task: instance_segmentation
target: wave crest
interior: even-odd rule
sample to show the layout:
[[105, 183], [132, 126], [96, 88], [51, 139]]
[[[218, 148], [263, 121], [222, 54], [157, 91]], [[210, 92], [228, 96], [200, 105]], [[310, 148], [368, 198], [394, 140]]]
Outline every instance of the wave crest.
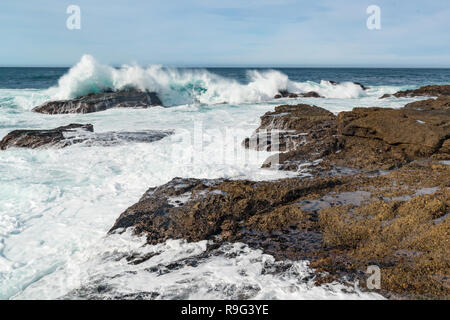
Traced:
[[79, 62], [60, 78], [57, 86], [48, 89], [48, 94], [54, 99], [68, 99], [92, 93], [97, 93], [109, 89], [119, 90], [129, 87], [157, 92], [164, 104], [168, 106], [173, 105], [196, 103], [209, 104], [228, 103], [232, 104], [261, 102], [271, 100], [281, 90], [286, 90], [290, 92], [300, 93], [315, 91], [325, 98], [356, 98], [367, 95], [360, 86], [347, 82], [334, 85], [327, 81], [315, 82], [299, 82], [291, 81], [288, 76], [277, 70], [269, 70], [265, 71], [251, 70], [247, 72], [248, 84], [243, 84], [235, 80], [226, 78], [202, 69], [193, 70], [162, 67], [158, 65], [152, 65], [146, 68], [135, 65], [124, 65], [118, 69], [98, 63], [91, 55], [84, 55]]

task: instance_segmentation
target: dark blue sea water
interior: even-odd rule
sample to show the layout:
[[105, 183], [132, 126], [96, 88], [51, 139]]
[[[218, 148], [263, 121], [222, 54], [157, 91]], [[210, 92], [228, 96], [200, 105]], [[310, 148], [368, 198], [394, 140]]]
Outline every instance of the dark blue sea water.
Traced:
[[[429, 84], [450, 84], [450, 69], [430, 69], [394, 68], [250, 68], [206, 68], [209, 72], [244, 83], [248, 82], [247, 70], [254, 70], [263, 71], [271, 69], [279, 71], [287, 75], [290, 80], [300, 82], [310, 81], [319, 82], [322, 80], [332, 80], [340, 82], [347, 81], [356, 81], [368, 86], [419, 86]], [[52, 68], [36, 67], [32, 68], [22, 67], [0, 67], [0, 88], [13, 89], [45, 89], [56, 85], [59, 78], [68, 72], [69, 68]], [[198, 68], [182, 68], [179, 70], [194, 70]]]

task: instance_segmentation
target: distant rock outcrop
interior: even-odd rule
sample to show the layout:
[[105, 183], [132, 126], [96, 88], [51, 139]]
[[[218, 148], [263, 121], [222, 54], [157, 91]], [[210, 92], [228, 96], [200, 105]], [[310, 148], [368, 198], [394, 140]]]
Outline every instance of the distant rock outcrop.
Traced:
[[323, 98], [321, 95], [316, 92], [312, 91], [304, 93], [291, 93], [285, 90], [280, 90], [279, 93], [274, 96], [275, 99], [286, 98], [297, 98], [301, 97], [310, 98]]
[[[279, 91], [274, 97], [274, 99], [287, 98], [325, 98], [315, 91], [312, 91], [300, 93], [294, 93], [290, 92], [287, 90], [279, 90]], [[358, 82], [351, 82], [354, 84], [358, 86], [363, 90], [367, 90], [368, 88]], [[327, 79], [326, 83], [327, 82], [334, 86], [338, 85], [341, 83], [334, 81], [328, 81]]]
[[46, 103], [33, 109], [34, 112], [48, 114], [88, 113], [103, 111], [112, 108], [146, 108], [154, 106], [162, 106], [162, 103], [156, 93], [152, 92], [144, 92], [136, 90], [122, 90], [120, 91], [116, 91], [92, 94], [87, 95], [68, 100], [52, 101]]
[[[354, 84], [360, 87], [361, 87], [362, 90], [365, 90], [370, 89], [366, 87], [362, 84], [358, 82], [351, 82]], [[328, 80], [326, 81], [333, 85], [338, 85], [341, 83], [339, 82], [334, 81], [330, 80]]]
[[430, 96], [450, 96], [450, 85], [431, 85], [427, 86], [424, 86], [417, 89], [401, 91], [398, 92], [393, 94], [387, 94], [383, 95], [383, 96], [379, 98], [382, 99], [389, 97], [407, 97]]

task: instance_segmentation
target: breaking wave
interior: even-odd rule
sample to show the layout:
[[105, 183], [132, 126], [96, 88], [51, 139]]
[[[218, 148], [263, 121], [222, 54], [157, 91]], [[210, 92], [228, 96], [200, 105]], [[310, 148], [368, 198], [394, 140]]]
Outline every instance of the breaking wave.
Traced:
[[168, 106], [194, 103], [209, 104], [228, 103], [232, 104], [247, 103], [256, 103], [271, 100], [281, 90], [298, 93], [315, 91], [325, 98], [357, 98], [367, 95], [360, 87], [350, 82], [346, 82], [334, 85], [327, 81], [315, 82], [299, 82], [291, 81], [287, 75], [275, 70], [268, 70], [264, 71], [250, 70], [247, 73], [248, 84], [243, 83], [217, 75], [206, 70], [200, 70], [169, 68], [158, 65], [152, 65], [146, 68], [135, 65], [123, 65], [120, 69], [98, 63], [91, 55], [84, 55], [78, 63], [69, 70], [67, 74], [60, 78], [57, 86], [49, 89], [47, 93], [53, 99], [66, 99], [73, 98], [91, 93], [97, 93], [109, 89], [119, 90], [131, 87], [139, 89], [157, 92], [164, 104]]

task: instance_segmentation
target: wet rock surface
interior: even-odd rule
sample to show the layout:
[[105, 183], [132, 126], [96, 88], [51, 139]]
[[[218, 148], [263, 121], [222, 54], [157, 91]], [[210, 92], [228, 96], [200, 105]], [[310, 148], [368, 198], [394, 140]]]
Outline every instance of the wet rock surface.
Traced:
[[63, 143], [66, 139], [64, 134], [78, 131], [93, 132], [93, 126], [90, 124], [71, 124], [66, 126], [62, 126], [54, 129], [46, 130], [16, 130], [11, 132], [0, 141], [0, 149], [3, 150], [13, 147], [20, 148], [29, 148], [33, 149], [48, 146], [56, 146], [63, 147], [78, 141]]
[[442, 112], [447, 112], [450, 108], [450, 96], [439, 96], [438, 98], [434, 99], [430, 99], [413, 102], [406, 105], [405, 104], [405, 109], [411, 110], [422, 111], [426, 111], [428, 115], [429, 113], [431, 116], [430, 112], [434, 113], [438, 112], [437, 116], [438, 115]]
[[[365, 90], [370, 89], [366, 87], [362, 84], [358, 82], [351, 82], [355, 85], [359, 86], [362, 90]], [[333, 85], [338, 85], [342, 83], [336, 81], [330, 80], [325, 81], [328, 82]]]
[[287, 91], [281, 91], [273, 97], [276, 99], [285, 98], [297, 98], [301, 97], [308, 98], [323, 98], [320, 94], [314, 91], [307, 92], [303, 93], [291, 93]]
[[122, 90], [120, 91], [115, 91], [85, 95], [74, 99], [57, 101], [51, 101], [44, 104], [33, 109], [34, 112], [49, 114], [89, 113], [102, 111], [113, 108], [146, 108], [154, 106], [162, 106], [162, 103], [156, 93], [152, 92], [146, 92], [135, 90]]
[[79, 132], [74, 135], [66, 134], [66, 139], [69, 140], [80, 142], [87, 146], [110, 146], [127, 143], [149, 143], [157, 141], [162, 139], [173, 134], [173, 131], [169, 130], [144, 130], [140, 131], [129, 132], [125, 131], [117, 131], [99, 133]]
[[[243, 142], [245, 147], [260, 150], [279, 150], [277, 169], [298, 171], [300, 177], [270, 181], [175, 179], [164, 185], [149, 189], [138, 202], [120, 215], [110, 232], [121, 232], [131, 227], [136, 234], [145, 235], [149, 244], [161, 243], [169, 239], [185, 239], [189, 241], [208, 240], [212, 247], [226, 243], [242, 242], [273, 256], [280, 261], [308, 260], [315, 271], [314, 281], [318, 284], [336, 281], [358, 281], [361, 288], [366, 288], [366, 267], [374, 265], [380, 267], [382, 276], [380, 293], [389, 298], [450, 299], [450, 170], [449, 161], [450, 113], [446, 96], [440, 98], [414, 102], [400, 109], [378, 108], [359, 108], [335, 115], [320, 107], [305, 105], [288, 105], [280, 106], [262, 116], [260, 126], [253, 136]], [[275, 160], [272, 155], [263, 166], [272, 166]], [[280, 138], [273, 142], [271, 132], [277, 132]]]
[[[159, 187], [149, 189], [137, 204], [126, 210], [119, 218], [111, 230], [133, 226], [137, 233], [147, 232], [149, 243], [157, 243], [172, 238], [182, 238], [192, 241], [218, 238], [228, 241], [234, 241], [240, 237], [236, 232], [244, 220], [249, 226], [256, 225], [263, 228], [273, 228], [274, 221], [279, 221], [279, 225], [284, 225], [289, 221], [296, 221], [301, 214], [300, 210], [292, 213], [292, 217], [286, 217], [279, 207], [288, 204], [293, 200], [301, 196], [310, 193], [315, 189], [322, 189], [337, 182], [332, 180], [320, 181], [282, 180], [276, 183], [265, 182], [185, 179], [177, 178], [167, 184]], [[260, 213], [266, 213], [264, 222], [247, 220]]]
[[[338, 166], [366, 170], [386, 170], [399, 167], [411, 161], [423, 158], [446, 159], [450, 158], [450, 111], [448, 97], [439, 98], [411, 103], [400, 109], [380, 108], [356, 108], [348, 112], [341, 112], [337, 116], [319, 107], [306, 105], [278, 106], [274, 112], [269, 112], [261, 117], [261, 125], [251, 137], [244, 140], [244, 146], [251, 149], [274, 151], [278, 150], [283, 152], [267, 159], [263, 166], [270, 167], [276, 165], [280, 170], [303, 171], [313, 170], [317, 174], [322, 170], [326, 171]], [[278, 145], [271, 142], [274, 137], [278, 138]]]
[[48, 147], [63, 148], [75, 144], [83, 143], [88, 146], [109, 146], [123, 143], [138, 142], [143, 142], [148, 143], [160, 140], [172, 134], [174, 131], [166, 131], [150, 130], [131, 132], [114, 132], [94, 133], [94, 128], [92, 124], [71, 124], [66, 126], [62, 126], [54, 129], [46, 130], [16, 130], [11, 132], [0, 141], [0, 150], [5, 150], [9, 148], [28, 148], [32, 149]]
[[[298, 146], [304, 145], [312, 140], [316, 141], [335, 134], [336, 128], [335, 120], [336, 116], [332, 113], [322, 108], [303, 104], [293, 106], [289, 105], [284, 105], [276, 107], [274, 112], [269, 112], [261, 117], [261, 124], [252, 137], [245, 139], [243, 143], [246, 148], [251, 148], [256, 150], [277, 151], [289, 151], [294, 149]], [[274, 144], [271, 139], [273, 137], [278, 137], [278, 143]]]
[[450, 96], [450, 85], [430, 85], [428, 86], [424, 86], [417, 89], [401, 91], [398, 92], [393, 94], [386, 94], [381, 97], [381, 99], [391, 97], [396, 97], [398, 98], [403, 97], [407, 97], [430, 96]]
[[447, 159], [449, 155], [443, 147], [450, 138], [450, 110], [445, 108], [439, 108], [430, 113], [430, 110], [419, 110], [410, 107], [399, 109], [375, 108], [356, 108], [350, 112], [341, 112], [338, 117], [338, 132], [343, 138], [342, 153], [333, 156], [339, 164], [344, 162], [353, 166], [362, 168], [366, 167], [388, 169], [402, 165], [413, 160], [430, 157]]
[[[280, 90], [274, 97], [274, 99], [287, 98], [325, 98], [318, 93], [319, 92], [313, 91], [312, 91], [300, 93], [289, 92], [288, 90]], [[358, 82], [352, 82], [354, 85], [359, 86], [362, 90], [366, 90], [369, 89], [362, 84]], [[332, 86], [336, 86], [342, 83], [339, 82], [333, 81], [332, 81], [325, 80], [325, 83], [331, 84]]]
[[119, 232], [131, 227], [136, 234], [145, 234], [149, 244], [161, 243], [169, 239], [185, 239], [189, 241], [211, 240], [212, 245], [231, 242], [242, 242], [253, 248], [258, 248], [280, 260], [309, 260], [317, 272], [317, 283], [332, 281], [344, 278], [351, 280], [361, 280], [360, 286], [364, 287], [364, 273], [368, 265], [378, 265], [385, 276], [381, 293], [391, 298], [399, 295], [404, 297], [437, 298], [449, 297], [450, 292], [444, 280], [449, 276], [450, 248], [448, 243], [450, 200], [450, 167], [431, 161], [412, 163], [388, 174], [372, 176], [360, 174], [337, 177], [305, 179], [293, 178], [267, 182], [186, 179], [176, 178], [165, 185], [149, 189], [137, 203], [126, 210], [117, 220], [110, 232]]

